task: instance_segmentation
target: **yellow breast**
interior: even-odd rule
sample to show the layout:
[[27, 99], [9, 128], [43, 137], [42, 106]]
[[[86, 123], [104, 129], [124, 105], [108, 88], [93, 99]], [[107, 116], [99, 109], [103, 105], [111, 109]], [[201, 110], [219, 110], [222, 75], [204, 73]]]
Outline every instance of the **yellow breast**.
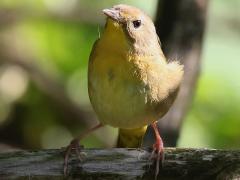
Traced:
[[[104, 124], [108, 124], [116, 127], [127, 128], [135, 128], [146, 124], [149, 119], [143, 115], [146, 114], [145, 97], [146, 96], [143, 92], [145, 87], [134, 75], [134, 67], [129, 62], [131, 57], [130, 57], [125, 48], [128, 48], [124, 35], [120, 28], [113, 27], [115, 33], [104, 32], [107, 36], [101, 38], [97, 43], [92, 53], [89, 64], [89, 94], [91, 102], [100, 120]], [[117, 24], [111, 24], [108, 26], [117, 26]], [[116, 32], [117, 29], [120, 32]]]
[[175, 97], [175, 92], [173, 91], [173, 96], [169, 93], [170, 87], [168, 81], [165, 80], [169, 75], [167, 74], [168, 70], [165, 60], [161, 61], [155, 57], [141, 57], [136, 54], [132, 54], [131, 47], [128, 42], [120, 25], [110, 20], [103, 35], [96, 43], [92, 51], [89, 62], [89, 97], [95, 111], [98, 116], [100, 122], [104, 124], [108, 124], [112, 126], [127, 129], [138, 128], [151, 123], [155, 121], [167, 112]]

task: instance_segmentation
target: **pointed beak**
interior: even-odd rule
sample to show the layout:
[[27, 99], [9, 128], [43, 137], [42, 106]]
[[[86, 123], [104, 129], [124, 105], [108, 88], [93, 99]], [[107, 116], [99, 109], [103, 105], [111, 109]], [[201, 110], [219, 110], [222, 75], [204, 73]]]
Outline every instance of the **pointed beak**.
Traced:
[[119, 10], [118, 10], [114, 8], [110, 8], [108, 9], [104, 9], [102, 10], [104, 14], [108, 17], [109, 17], [114, 20], [119, 21], [120, 21], [120, 14]]

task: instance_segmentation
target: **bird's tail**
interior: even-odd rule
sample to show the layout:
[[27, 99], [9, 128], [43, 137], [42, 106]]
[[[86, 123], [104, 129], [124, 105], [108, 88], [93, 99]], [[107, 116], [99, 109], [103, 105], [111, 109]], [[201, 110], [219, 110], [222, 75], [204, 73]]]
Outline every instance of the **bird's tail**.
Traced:
[[142, 141], [145, 133], [147, 129], [147, 126], [143, 126], [143, 127], [135, 129], [119, 129], [119, 134], [118, 138], [117, 147], [122, 148], [127, 148], [125, 147], [132, 148], [136, 148], [141, 147]]

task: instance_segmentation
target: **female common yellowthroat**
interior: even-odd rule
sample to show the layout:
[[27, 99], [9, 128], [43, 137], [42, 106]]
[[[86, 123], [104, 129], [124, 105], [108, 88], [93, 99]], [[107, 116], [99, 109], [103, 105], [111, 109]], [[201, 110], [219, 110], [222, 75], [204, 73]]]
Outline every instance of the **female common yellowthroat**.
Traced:
[[[130, 6], [121, 4], [108, 9], [104, 9], [103, 13], [107, 16], [107, 20], [103, 34], [94, 44], [89, 60], [88, 75], [88, 87], [90, 100], [95, 111], [99, 119], [100, 124], [86, 132], [87, 133], [104, 125], [109, 125], [120, 128], [120, 138], [122, 132], [122, 140], [120, 139], [122, 146], [127, 146], [134, 147], [137, 143], [131, 140], [131, 135], [141, 137], [145, 132], [147, 124], [153, 127], [156, 137], [156, 142], [153, 147], [158, 159], [162, 158], [163, 148], [163, 144], [157, 128], [156, 121], [164, 115], [170, 108], [177, 94], [183, 75], [183, 66], [175, 61], [168, 63], [161, 49], [160, 42], [155, 29], [153, 22], [147, 15], [137, 8]], [[79, 142], [80, 136], [71, 142], [71, 144], [67, 150], [69, 152], [73, 145]], [[66, 152], [65, 162], [67, 162], [68, 154]]]

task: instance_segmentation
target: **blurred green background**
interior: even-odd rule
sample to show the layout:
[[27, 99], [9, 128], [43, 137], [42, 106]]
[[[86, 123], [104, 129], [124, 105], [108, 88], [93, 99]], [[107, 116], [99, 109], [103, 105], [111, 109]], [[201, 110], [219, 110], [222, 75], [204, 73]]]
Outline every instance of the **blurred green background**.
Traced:
[[[8, 46], [12, 54], [23, 59], [25, 64], [33, 64], [47, 77], [61, 83], [62, 91], [66, 93], [69, 98], [86, 112], [95, 117], [89, 102], [87, 90], [87, 64], [92, 45], [101, 33], [104, 23], [104, 17], [100, 10], [121, 2], [136, 6], [144, 10], [154, 18], [157, 4], [157, 0], [151, 0], [151, 4], [146, 0], [104, 0], [100, 1], [74, 0], [0, 0], [0, 20], [6, 24], [0, 26], [0, 42]], [[240, 85], [239, 81], [240, 73], [240, 15], [239, 11], [240, 1], [232, 0], [212, 0], [209, 4], [207, 27], [204, 41], [202, 59], [202, 69], [195, 96], [182, 128], [178, 145], [182, 147], [240, 148]], [[72, 117], [66, 117], [54, 100], [49, 98], [41, 84], [34, 83], [30, 74], [14, 64], [4, 63], [0, 60], [0, 144], [10, 144], [14, 147], [29, 148], [52, 148], [66, 146], [75, 135], [84, 130], [86, 123], [72, 121]], [[117, 130], [109, 127], [97, 131], [82, 142], [86, 147], [109, 147], [114, 145], [117, 137]], [[95, 124], [96, 120], [88, 123]], [[35, 70], [30, 73], [36, 75]]]

